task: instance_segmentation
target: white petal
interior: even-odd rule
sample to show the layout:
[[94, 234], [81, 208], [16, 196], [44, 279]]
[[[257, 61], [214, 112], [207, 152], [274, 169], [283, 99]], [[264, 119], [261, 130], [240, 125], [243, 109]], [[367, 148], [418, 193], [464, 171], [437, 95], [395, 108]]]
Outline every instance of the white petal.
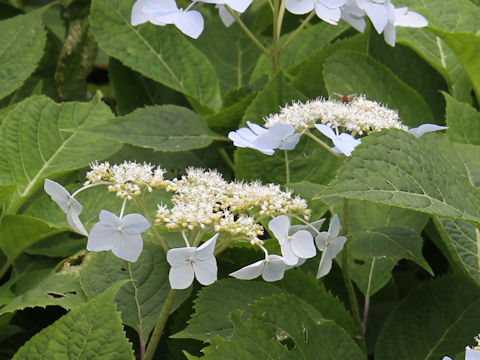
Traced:
[[194, 273], [193, 268], [190, 262], [186, 262], [181, 266], [171, 267], [169, 274], [169, 280], [171, 289], [185, 289], [189, 287], [192, 283], [194, 279]]
[[335, 237], [330, 239], [326, 251], [327, 255], [332, 259], [334, 258], [340, 253], [344, 246], [347, 240], [347, 238], [343, 236], [338, 236], [340, 237]]
[[173, 12], [178, 12], [179, 10], [178, 8], [175, 0], [145, 0], [142, 8], [144, 12], [149, 13], [157, 13], [164, 12], [162, 13]]
[[280, 150], [293, 150], [296, 146], [300, 140], [302, 133], [295, 133], [283, 139], [279, 147]]
[[268, 131], [268, 132], [270, 136], [282, 139], [295, 133], [295, 129], [292, 125], [280, 123], [277, 123], [272, 126]]
[[[309, 232], [314, 238], [318, 233], [318, 232], [325, 221], [327, 219], [323, 218], [313, 222], [308, 225], [294, 225], [290, 226], [289, 231], [289, 235], [293, 235], [296, 232], [301, 230], [305, 230]], [[317, 231], [313, 230], [316, 229]]]
[[204, 28], [204, 20], [202, 14], [196, 10], [190, 11], [182, 11], [179, 15], [175, 22], [176, 27], [180, 30], [186, 35], [192, 38], [197, 39], [202, 32]]
[[341, 229], [341, 226], [339, 216], [336, 214], [331, 220], [331, 224], [330, 222], [328, 233], [329, 233], [334, 236], [336, 236], [340, 233]]
[[253, 0], [226, 0], [225, 3], [234, 10], [238, 12], [242, 13], [249, 7]]
[[336, 138], [336, 135], [332, 128], [324, 124], [314, 124], [317, 129], [324, 135], [332, 140]]
[[355, 138], [349, 134], [346, 133], [342, 133], [337, 137], [332, 140], [333, 142], [340, 151], [347, 156], [351, 156], [351, 154], [357, 145], [358, 146], [361, 142], [361, 140]]
[[219, 15], [221, 20], [223, 24], [227, 27], [231, 26], [235, 21], [235, 19], [229, 12], [224, 5], [217, 5], [219, 11]]
[[382, 33], [382, 32], [387, 24], [389, 18], [387, 9], [384, 5], [380, 4], [370, 4], [370, 6], [365, 7], [365, 11], [367, 15], [370, 19], [376, 30], [378, 34]]
[[384, 31], [384, 36], [385, 42], [389, 45], [393, 47], [395, 46], [396, 36], [396, 30], [394, 25], [389, 23], [385, 28]]
[[101, 223], [108, 224], [113, 227], [119, 227], [121, 224], [121, 222], [119, 218], [114, 214], [106, 210], [101, 210], [100, 214], [99, 215], [99, 219]]
[[315, 238], [315, 243], [317, 247], [320, 251], [325, 251], [327, 248], [327, 243], [330, 238], [330, 234], [327, 232], [320, 232]]
[[263, 269], [265, 265], [265, 260], [261, 260], [254, 263], [244, 267], [236, 271], [229, 274], [231, 276], [239, 279], [246, 280], [250, 280], [256, 278], [262, 274]]
[[117, 242], [119, 232], [110, 226], [98, 221], [92, 228], [89, 235], [87, 243], [87, 250], [92, 251], [96, 251], [111, 250], [113, 247], [116, 240]]
[[64, 213], [67, 213], [69, 207], [67, 204], [71, 197], [69, 192], [60, 184], [56, 182], [49, 179], [45, 179], [44, 184], [44, 190], [52, 199], [61, 208]]
[[366, 20], [362, 17], [358, 17], [345, 12], [342, 12], [342, 14], [341, 18], [343, 19], [359, 32], [364, 32], [366, 27]]
[[194, 256], [195, 260], [206, 260], [212, 257], [215, 249], [216, 241], [218, 237], [218, 233], [211, 238], [205, 242], [199, 247], [196, 250]]
[[203, 285], [209, 285], [217, 280], [217, 263], [215, 258], [212, 253], [208, 259], [199, 261], [193, 261], [193, 268], [195, 275], [196, 279]]
[[315, 6], [315, 11], [318, 17], [324, 21], [333, 25], [337, 25], [339, 20], [341, 16], [341, 12], [340, 8], [336, 8], [332, 9], [319, 3], [318, 2]]
[[286, 268], [286, 264], [283, 258], [277, 255], [269, 255], [262, 273], [262, 276], [265, 281], [270, 282], [281, 280], [283, 278]]
[[269, 229], [271, 230], [279, 242], [280, 245], [284, 244], [287, 240], [288, 236], [288, 230], [290, 226], [290, 220], [288, 216], [286, 215], [281, 215], [272, 219], [268, 224]]
[[307, 230], [302, 230], [295, 233], [290, 239], [291, 246], [294, 253], [297, 257], [307, 259], [316, 256], [316, 251], [314, 243], [312, 236]]
[[148, 14], [143, 11], [143, 8], [145, 4], [145, 0], [137, 0], [134, 4], [132, 8], [131, 17], [131, 25], [135, 26], [146, 22], [150, 19], [149, 18]]
[[325, 251], [322, 255], [320, 262], [319, 267], [316, 278], [320, 278], [326, 275], [330, 272], [332, 265], [332, 260], [328, 255]]
[[139, 214], [128, 214], [121, 219], [121, 226], [124, 232], [128, 234], [139, 234], [143, 232], [151, 227], [151, 225], [148, 221], [143, 215]]
[[413, 11], [408, 11], [408, 8], [399, 8], [394, 10], [394, 26], [418, 28], [428, 26], [428, 22], [426, 18], [420, 14]]
[[465, 360], [480, 360], [480, 351], [475, 350], [467, 346], [465, 356]]
[[182, 248], [174, 248], [169, 250], [166, 255], [167, 261], [172, 267], [184, 266], [185, 263], [190, 263], [189, 259], [193, 256], [197, 248], [193, 247], [184, 247]]
[[314, 0], [286, 0], [286, 9], [292, 13], [298, 15], [305, 14], [313, 10], [314, 8]]
[[250, 129], [244, 128], [237, 129], [239, 130], [229, 132], [228, 136], [233, 142], [234, 146], [241, 147], [251, 147], [253, 142], [257, 137]]
[[292, 266], [297, 264], [299, 259], [299, 257], [293, 252], [292, 245], [290, 241], [286, 241], [285, 243], [281, 245], [281, 248], [282, 256], [286, 264]]
[[176, 9], [178, 10], [163, 12], [154, 12], [149, 14], [149, 21], [153, 24], [161, 26], [165, 26], [167, 24], [175, 24], [180, 14], [180, 10]]
[[121, 232], [120, 235], [119, 240], [115, 242], [112, 248], [113, 254], [122, 259], [126, 260], [130, 262], [136, 262], [141, 253], [143, 249], [143, 241], [141, 235], [137, 234], [131, 235], [126, 234], [125, 232]]
[[422, 136], [422, 135], [426, 133], [431, 132], [448, 129], [448, 127], [446, 126], [442, 126], [434, 124], [422, 124], [422, 125], [416, 128], [409, 129], [408, 131], [416, 137], [418, 138]]
[[320, 0], [321, 4], [331, 9], [333, 9], [341, 7], [345, 4], [345, 0]]
[[71, 213], [73, 212], [68, 212], [67, 215], [67, 219], [68, 223], [73, 230], [82, 235], [87, 236], [88, 236], [88, 233], [83, 224], [79, 218], [78, 215]]
[[247, 121], [247, 124], [248, 126], [254, 134], [259, 135], [266, 134], [268, 131], [269, 130], [255, 123], [253, 123], [249, 121]]

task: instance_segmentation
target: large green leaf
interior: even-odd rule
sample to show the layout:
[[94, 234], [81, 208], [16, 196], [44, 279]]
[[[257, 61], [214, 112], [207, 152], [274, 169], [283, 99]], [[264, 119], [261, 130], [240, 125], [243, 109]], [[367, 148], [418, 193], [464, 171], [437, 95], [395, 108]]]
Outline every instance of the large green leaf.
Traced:
[[431, 29], [444, 40], [453, 51], [465, 70], [473, 86], [478, 100], [480, 100], [480, 74], [478, 70], [480, 67], [480, 60], [478, 56], [480, 52], [480, 36], [476, 34], [468, 32], [448, 32], [437, 29]]
[[444, 136], [437, 134], [428, 134], [419, 139], [404, 131], [392, 129], [372, 134], [364, 139], [363, 143], [355, 151], [330, 187], [320, 193], [320, 196], [327, 198], [332, 196], [374, 201], [380, 203], [473, 222], [480, 223], [480, 193], [468, 181], [465, 170], [452, 145]]
[[159, 27], [149, 23], [135, 27], [130, 24], [131, 11], [134, 0], [93, 0], [90, 18], [93, 32], [101, 49], [111, 56], [116, 58], [133, 69], [154, 80], [183, 93], [188, 96], [213, 109], [218, 109], [221, 104], [220, 94], [218, 82], [214, 68], [207, 57], [192, 45], [174, 26]]
[[464, 349], [466, 344], [472, 343], [472, 334], [478, 333], [478, 323], [480, 319], [480, 289], [472, 282], [464, 278], [451, 276], [447, 276], [428, 282], [410, 293], [391, 314], [388, 318], [378, 338], [375, 354], [375, 359], [381, 360], [400, 359], [414, 360], [419, 359], [441, 359], [445, 355], [458, 353]]
[[0, 185], [0, 205], [4, 203], [15, 191], [17, 187], [17, 185], [15, 184], [11, 184], [7, 185]]
[[[90, 253], [84, 265], [80, 269], [80, 279], [82, 287], [89, 298], [94, 297], [101, 293], [111, 285], [123, 280], [131, 280], [131, 282], [123, 286], [116, 297], [118, 308], [122, 313], [122, 319], [124, 323], [143, 333], [145, 341], [155, 325], [164, 303], [170, 290], [168, 275], [170, 267], [166, 261], [164, 252], [160, 246], [152, 242], [144, 241], [144, 249], [136, 263], [130, 263], [118, 258], [109, 252]], [[178, 294], [171, 311], [173, 311], [189, 296], [189, 290], [184, 290]]]
[[37, 242], [47, 237], [62, 231], [60, 228], [52, 227], [40, 219], [24, 215], [7, 215], [2, 218], [0, 225], [0, 248], [7, 257], [7, 260], [2, 269], [8, 268], [15, 259], [27, 248]]
[[417, 126], [423, 123], [430, 123], [435, 122], [431, 111], [428, 105], [419, 93], [405, 84], [392, 72], [387, 67], [368, 56], [350, 51], [339, 51], [330, 57], [326, 62], [323, 69], [324, 79], [327, 88], [330, 93], [336, 92], [346, 94], [365, 94], [368, 99], [375, 100], [384, 104], [388, 104], [388, 107], [398, 110], [400, 116], [405, 124], [412, 127]]
[[80, 168], [95, 160], [100, 160], [113, 153], [119, 149], [120, 145], [117, 141], [106, 139], [102, 136], [78, 131], [83, 128], [104, 123], [113, 116], [108, 107], [97, 96], [90, 103], [69, 103], [57, 104], [45, 97], [39, 96], [29, 98], [15, 106], [7, 115], [3, 122], [2, 133], [0, 139], [0, 183], [18, 183], [17, 191], [14, 195], [14, 200], [9, 204], [8, 211], [15, 212], [24, 203], [27, 198], [41, 187], [45, 178]]
[[0, 99], [4, 97], [16, 89], [20, 87], [23, 83], [33, 72], [42, 58], [46, 37], [42, 22], [42, 10], [37, 10], [24, 15], [20, 15], [0, 22]]
[[480, 145], [480, 113], [474, 108], [468, 104], [460, 102], [445, 92], [444, 96], [446, 100], [446, 115], [447, 125], [449, 126], [448, 137], [453, 141], [470, 144]]
[[131, 360], [133, 356], [132, 346], [127, 339], [121, 321], [120, 314], [116, 309], [113, 300], [123, 282], [115, 284], [98, 297], [74, 309], [51, 325], [35, 335], [22, 347], [18, 351], [13, 358], [15, 360], [68, 359], [88, 360], [92, 359]]
[[98, 134], [114, 140], [120, 141], [138, 146], [150, 148], [161, 151], [182, 151], [200, 148], [208, 146], [214, 138], [219, 138], [219, 136], [211, 131], [201, 117], [191, 110], [186, 108], [174, 105], [166, 105], [162, 106], [156, 106], [139, 109], [130, 114], [117, 118], [106, 124], [89, 128], [87, 131], [92, 134]]
[[[305, 136], [294, 150], [287, 152], [290, 175], [290, 182], [309, 181], [319, 183], [325, 183], [331, 180], [340, 163], [336, 157], [332, 156], [323, 148]], [[285, 157], [284, 151], [279, 150], [272, 156], [265, 155], [255, 150], [238, 148], [235, 152], [235, 168], [236, 176], [243, 179], [261, 179], [267, 182], [286, 184]], [[249, 121], [263, 125], [262, 118], [272, 113], [278, 112], [280, 107], [294, 100], [305, 100], [304, 96], [287, 81], [283, 73], [280, 73], [272, 79], [251, 103], [244, 116], [244, 122]]]
[[[365, 357], [355, 343], [347, 333], [331, 321], [323, 321], [316, 323], [302, 307], [298, 306], [298, 298], [291, 294], [284, 294], [265, 297], [249, 307], [249, 312], [240, 310], [230, 315], [230, 320], [234, 327], [234, 333], [231, 339], [225, 339], [218, 337], [211, 340], [211, 345], [203, 350], [205, 354], [204, 359], [239, 359], [243, 360], [256, 359], [287, 359], [291, 360], [302, 359], [315, 359], [319, 360], [328, 359], [364, 359]], [[293, 344], [293, 348], [289, 349], [285, 343]]]

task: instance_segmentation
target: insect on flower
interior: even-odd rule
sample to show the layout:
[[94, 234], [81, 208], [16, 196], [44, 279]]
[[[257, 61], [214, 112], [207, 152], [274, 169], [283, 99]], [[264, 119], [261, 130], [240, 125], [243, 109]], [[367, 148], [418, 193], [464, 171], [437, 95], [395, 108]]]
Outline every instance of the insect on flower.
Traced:
[[337, 96], [338, 97], [340, 102], [344, 103], [342, 104], [347, 104], [351, 102], [357, 95], [358, 94], [351, 94], [347, 95], [335, 92], [333, 94]]

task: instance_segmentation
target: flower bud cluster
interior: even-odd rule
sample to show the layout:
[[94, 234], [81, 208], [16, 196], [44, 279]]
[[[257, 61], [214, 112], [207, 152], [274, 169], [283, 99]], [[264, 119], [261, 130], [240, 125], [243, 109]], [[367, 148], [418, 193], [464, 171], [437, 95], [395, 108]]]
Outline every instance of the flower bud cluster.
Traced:
[[275, 216], [280, 214], [297, 213], [308, 219], [310, 214], [306, 201], [298, 197], [294, 197], [290, 191], [285, 192], [281, 190], [280, 186], [271, 184], [263, 185], [259, 182], [246, 183], [242, 182], [228, 182], [217, 172], [213, 170], [206, 171], [202, 169], [188, 168], [186, 175], [181, 178], [169, 181], [165, 189], [175, 193], [171, 199], [173, 206], [170, 208], [165, 205], [159, 205], [156, 216], [158, 224], [163, 223], [168, 229], [177, 230], [184, 230], [203, 229], [210, 226], [216, 232], [225, 232], [237, 236], [241, 235], [256, 241], [263, 233], [263, 228], [256, 219], [261, 216]]
[[353, 134], [358, 135], [368, 134], [370, 132], [388, 128], [408, 129], [401, 121], [397, 111], [388, 108], [374, 101], [368, 100], [362, 95], [360, 96], [353, 96], [349, 101], [329, 100], [321, 98], [309, 101], [305, 103], [296, 102], [281, 109], [280, 113], [271, 114], [264, 119], [266, 128], [269, 128], [278, 123], [288, 124], [294, 126], [297, 132], [303, 132], [309, 128], [313, 128], [315, 123], [319, 122], [335, 128], [341, 127]]
[[135, 196], [141, 195], [143, 188], [150, 192], [155, 188], [163, 188], [168, 184], [164, 179], [165, 170], [159, 167], [155, 167], [147, 163], [140, 164], [127, 161], [123, 163], [111, 165], [107, 162], [101, 163], [94, 162], [90, 166], [92, 170], [86, 173], [87, 181], [85, 185], [105, 183], [108, 184], [108, 191], [115, 192], [118, 197], [130, 200]]

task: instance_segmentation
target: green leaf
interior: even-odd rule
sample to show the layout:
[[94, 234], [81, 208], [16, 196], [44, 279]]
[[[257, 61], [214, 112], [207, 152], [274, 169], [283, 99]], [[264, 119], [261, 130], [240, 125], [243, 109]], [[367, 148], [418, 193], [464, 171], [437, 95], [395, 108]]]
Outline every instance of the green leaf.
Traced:
[[98, 47], [91, 31], [87, 18], [83, 18], [71, 28], [65, 40], [59, 56], [55, 77], [59, 84], [58, 92], [62, 99], [77, 99], [82, 100], [86, 98], [86, 79], [92, 70], [93, 64], [97, 56]]
[[326, 62], [323, 69], [324, 79], [327, 90], [331, 93], [336, 92], [346, 94], [365, 94], [368, 99], [377, 101], [387, 105], [392, 109], [396, 109], [405, 124], [414, 127], [424, 123], [435, 123], [433, 115], [428, 105], [419, 93], [405, 84], [390, 70], [387, 67], [368, 56], [350, 51], [338, 51], [329, 58]]
[[78, 131], [82, 128], [105, 122], [114, 116], [108, 108], [97, 96], [90, 103], [69, 103], [57, 104], [44, 96], [29, 98], [15, 106], [7, 115], [3, 122], [2, 131], [0, 138], [0, 183], [18, 183], [18, 187], [12, 201], [7, 208], [9, 212], [16, 212], [25, 200], [42, 186], [45, 178], [50, 177], [85, 166], [95, 159], [100, 160], [118, 150], [120, 146], [118, 142], [106, 139], [102, 136], [94, 134], [88, 134]]
[[6, 20], [0, 21], [0, 99], [4, 97], [16, 89], [20, 87], [23, 83], [33, 72], [42, 58], [46, 37], [41, 18], [43, 10], [37, 10], [24, 15], [20, 15]]
[[139, 109], [128, 115], [119, 117], [105, 125], [92, 127], [87, 129], [88, 133], [101, 135], [114, 140], [120, 141], [142, 147], [150, 148], [161, 151], [182, 151], [201, 148], [208, 146], [214, 139], [220, 136], [211, 131], [202, 119], [193, 111], [183, 107], [172, 105], [167, 105], [163, 106], [156, 106]]
[[49, 226], [48, 224], [41, 220], [36, 218], [24, 215], [7, 215], [2, 218], [0, 225], [0, 248], [7, 257], [7, 262], [4, 266], [4, 268], [8, 268], [15, 259], [27, 248], [37, 242], [51, 235], [61, 232], [59, 228]]
[[[218, 337], [211, 340], [211, 345], [203, 350], [205, 354], [205, 360], [214, 359], [239, 359], [246, 360], [253, 359], [257, 360], [264, 359], [319, 359], [364, 359], [365, 357], [355, 343], [347, 333], [331, 321], [314, 322], [305, 310], [298, 306], [298, 298], [290, 294], [284, 294], [265, 297], [249, 307], [249, 313], [240, 310], [230, 315], [230, 320], [234, 327], [234, 336], [228, 340]], [[285, 344], [293, 344], [291, 351]]]
[[59, 273], [52, 273], [41, 281], [35, 284], [35, 286], [28, 290], [20, 293], [16, 293], [16, 297], [11, 300], [4, 306], [0, 308], [0, 315], [11, 312], [28, 308], [39, 307], [45, 308], [47, 306], [60, 306], [67, 310], [72, 309], [86, 302], [87, 298], [81, 288], [79, 280], [78, 271], [70, 268]]
[[121, 323], [120, 313], [116, 309], [113, 300], [119, 289], [126, 282], [121, 282], [112, 286], [96, 298], [74, 309], [51, 325], [33, 336], [25, 345], [20, 348], [12, 360], [19, 360], [26, 359], [31, 360], [69, 358], [82, 359], [129, 360], [133, 358], [132, 346], [127, 339]]
[[431, 29], [444, 40], [453, 51], [465, 70], [473, 86], [478, 100], [480, 101], [480, 75], [478, 70], [480, 67], [480, 61], [478, 54], [480, 51], [480, 36], [469, 32], [448, 32], [437, 29]]
[[[118, 258], [110, 252], [90, 252], [84, 264], [80, 268], [80, 279], [82, 287], [89, 298], [94, 297], [101, 293], [111, 285], [123, 280], [132, 280], [122, 288], [115, 299], [119, 310], [122, 314], [122, 319], [124, 323], [139, 331], [141, 326], [145, 341], [155, 325], [164, 303], [170, 290], [168, 275], [170, 267], [166, 261], [164, 253], [161, 247], [155, 243], [148, 241], [144, 241], [144, 249], [136, 263], [130, 263]], [[190, 290], [188, 289], [178, 295], [172, 308], [172, 313], [189, 296]]]
[[476, 109], [465, 103], [460, 102], [448, 94], [443, 92], [446, 102], [446, 118], [449, 129], [447, 135], [453, 141], [463, 143], [480, 145], [480, 114]]
[[357, 257], [376, 258], [390, 258], [396, 260], [404, 258], [415, 262], [426, 270], [433, 276], [433, 272], [429, 265], [423, 257], [422, 252], [423, 239], [417, 232], [408, 228], [400, 227], [388, 227], [369, 230], [361, 233], [357, 233], [351, 244], [351, 250]]
[[282, 289], [262, 281], [244, 281], [230, 278], [218, 281], [207, 287], [203, 287], [199, 292], [194, 306], [195, 312], [188, 322], [188, 326], [180, 332], [172, 336], [174, 338], [191, 338], [199, 340], [206, 341], [218, 336], [229, 338], [233, 335], [233, 326], [229, 320], [229, 314], [239, 309], [245, 309], [251, 304], [265, 296], [282, 293]]
[[5, 185], [1, 184], [3, 185], [0, 185], [0, 205], [10, 198], [10, 197], [15, 191], [17, 187], [17, 184], [13, 184]]
[[[299, 64], [315, 51], [323, 47], [341, 34], [348, 28], [348, 24], [342, 22], [336, 26], [331, 26], [324, 22], [320, 22], [301, 31], [282, 53], [280, 60], [280, 68], [286, 71], [294, 66]], [[261, 78], [262, 76], [272, 74], [272, 59], [264, 54], [260, 58], [254, 70], [250, 81], [253, 82]], [[279, 43], [284, 44], [289, 39], [292, 33], [282, 35]]]
[[[304, 136], [294, 150], [287, 153], [291, 176], [290, 182], [308, 181], [318, 183], [325, 183], [332, 179], [336, 170], [341, 163], [336, 157], [329, 155], [327, 151], [312, 140]], [[272, 182], [286, 184], [285, 165], [285, 152], [279, 150], [272, 156], [265, 155], [255, 150], [238, 148], [235, 152], [235, 173], [238, 178], [247, 179], [261, 179], [266, 182]], [[283, 73], [279, 73], [260, 91], [247, 110], [244, 117], [244, 123], [248, 120], [263, 125], [262, 118], [270, 114], [279, 111], [279, 107], [293, 100], [306, 100], [304, 96], [287, 81]]]
[[462, 277], [446, 276], [427, 283], [414, 290], [402, 300], [388, 318], [378, 338], [375, 354], [375, 359], [381, 360], [400, 359], [440, 359], [447, 354], [456, 354], [463, 350], [466, 344], [472, 343], [472, 338], [478, 331], [478, 323], [480, 319], [480, 288], [472, 282]]
[[437, 215], [475, 222], [480, 222], [480, 194], [477, 189], [473, 188], [464, 174], [465, 170], [459, 162], [452, 145], [445, 137], [439, 134], [428, 134], [419, 139], [404, 131], [392, 129], [369, 135], [355, 151], [330, 187], [318, 194], [324, 198], [333, 197], [344, 197], [371, 201]]
[[114, 57], [126, 65], [148, 77], [188, 96], [213, 109], [219, 109], [221, 105], [219, 86], [214, 68], [207, 57], [193, 45], [174, 26], [160, 27], [148, 23], [135, 27], [130, 24], [130, 16], [134, 0], [93, 0], [90, 19], [94, 35], [101, 49], [110, 56]]

